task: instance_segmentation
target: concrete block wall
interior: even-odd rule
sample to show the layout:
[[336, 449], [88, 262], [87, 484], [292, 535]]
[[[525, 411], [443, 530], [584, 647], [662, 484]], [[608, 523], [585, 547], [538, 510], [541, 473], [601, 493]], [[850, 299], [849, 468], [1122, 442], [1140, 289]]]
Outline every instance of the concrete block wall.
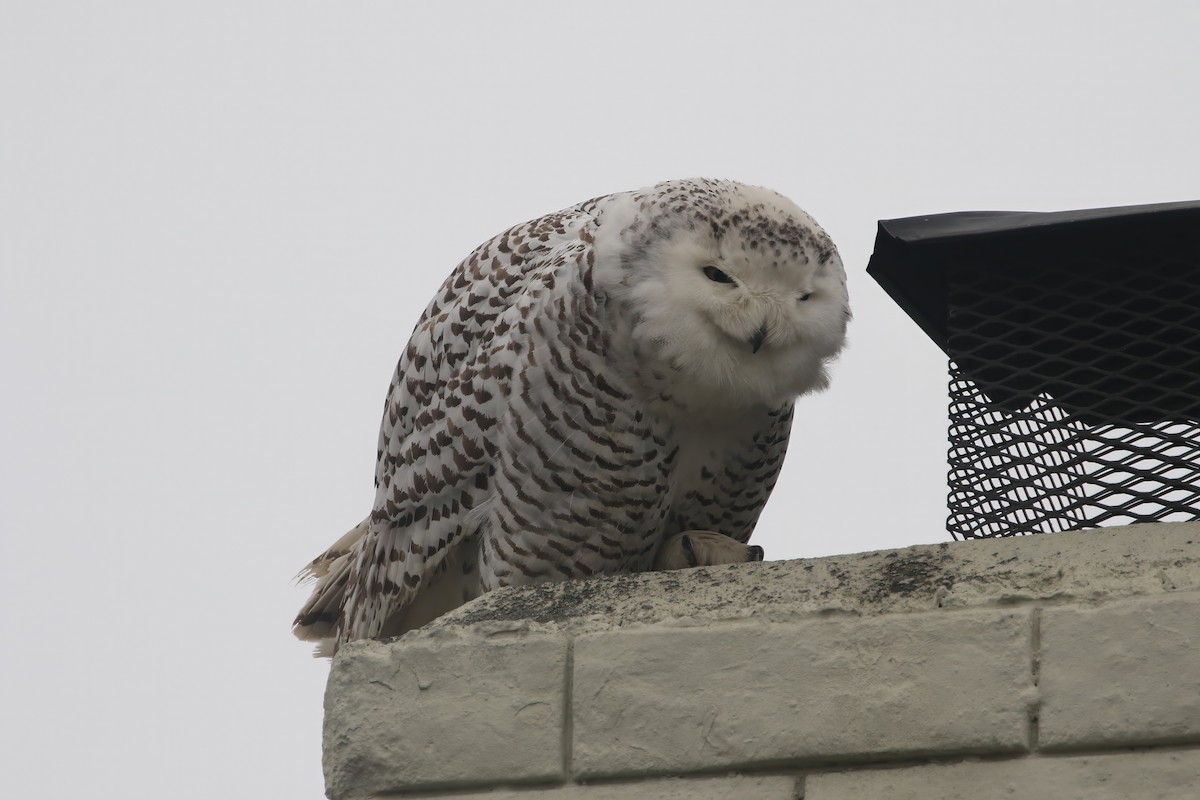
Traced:
[[729, 566], [554, 584], [495, 592], [395, 642], [354, 642], [335, 658], [327, 688], [324, 757], [328, 796], [337, 800], [403, 795], [510, 800], [580, 800], [760, 798], [786, 800], [1060, 798], [1200, 798], [1200, 523], [1155, 525], [947, 544], [818, 559]]

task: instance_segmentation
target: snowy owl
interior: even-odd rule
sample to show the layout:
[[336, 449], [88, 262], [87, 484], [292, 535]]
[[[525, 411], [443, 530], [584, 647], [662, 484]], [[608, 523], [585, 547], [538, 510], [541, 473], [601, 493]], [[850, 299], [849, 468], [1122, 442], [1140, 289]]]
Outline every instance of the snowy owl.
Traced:
[[317, 580], [312, 595], [293, 623], [297, 637], [318, 643], [318, 655], [331, 655], [345, 641], [398, 635], [496, 587], [625, 572], [762, 558], [760, 549], [746, 544], [782, 466], [796, 397], [827, 386], [826, 367], [842, 348], [850, 313], [843, 265], [832, 241], [807, 213], [776, 192], [725, 180], [691, 179], [596, 198], [509, 229], [480, 246], [456, 267], [423, 313], [399, 362], [387, 395], [378, 446], [374, 506], [369, 516], [308, 565], [301, 575]]

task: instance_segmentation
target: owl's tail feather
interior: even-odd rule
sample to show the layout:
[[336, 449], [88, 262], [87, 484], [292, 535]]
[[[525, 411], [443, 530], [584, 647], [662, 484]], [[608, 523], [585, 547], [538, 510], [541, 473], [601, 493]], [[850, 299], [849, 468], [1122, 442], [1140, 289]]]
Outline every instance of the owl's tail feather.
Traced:
[[304, 567], [296, 578], [301, 581], [315, 580], [315, 584], [311, 595], [298, 614], [293, 624], [293, 633], [301, 640], [316, 643], [314, 657], [332, 657], [335, 647], [335, 632], [344, 606], [346, 586], [353, 562], [368, 527], [369, 519], [360, 523], [337, 540], [330, 548]]

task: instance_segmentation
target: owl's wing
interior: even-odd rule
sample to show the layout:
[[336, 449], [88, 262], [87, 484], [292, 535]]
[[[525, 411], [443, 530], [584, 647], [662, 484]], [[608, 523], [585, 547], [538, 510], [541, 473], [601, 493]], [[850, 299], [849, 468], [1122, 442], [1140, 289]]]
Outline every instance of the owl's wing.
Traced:
[[730, 444], [712, 449], [698, 465], [698, 475], [689, 476], [686, 490], [673, 502], [668, 519], [666, 535], [692, 530], [718, 531], [743, 543], [747, 542], [778, 478], [785, 456], [792, 422], [794, 403], [790, 401], [775, 408], [759, 407], [749, 412], [750, 418], [744, 420], [748, 435], [734, 438]]
[[549, 296], [579, 290], [572, 282], [554, 279], [564, 264], [586, 263], [596, 222], [581, 206], [515, 227], [480, 246], [454, 270], [425, 311], [401, 357], [387, 395], [379, 441], [376, 474], [376, 497], [367, 532], [350, 572], [338, 635], [339, 642], [378, 636], [390, 616], [407, 605], [429, 581], [451, 547], [475, 531], [469, 511], [487, 497], [494, 464], [493, 428], [506, 409], [508, 383], [519, 362], [521, 320]]

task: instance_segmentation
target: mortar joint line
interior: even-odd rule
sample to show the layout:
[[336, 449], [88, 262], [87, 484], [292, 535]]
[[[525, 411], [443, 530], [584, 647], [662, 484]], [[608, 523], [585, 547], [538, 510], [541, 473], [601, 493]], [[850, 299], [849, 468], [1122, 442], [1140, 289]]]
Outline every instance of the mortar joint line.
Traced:
[[1030, 666], [1032, 682], [1035, 692], [1034, 703], [1030, 713], [1029, 747], [1031, 752], [1038, 750], [1038, 744], [1042, 694], [1040, 683], [1041, 677], [1041, 664], [1042, 656], [1041, 629], [1042, 607], [1038, 605], [1033, 608], [1031, 618], [1031, 662]]
[[566, 638], [567, 646], [565, 662], [564, 687], [563, 726], [562, 753], [564, 777], [568, 784], [572, 783], [574, 777], [573, 760], [573, 714], [574, 636], [569, 634]]

